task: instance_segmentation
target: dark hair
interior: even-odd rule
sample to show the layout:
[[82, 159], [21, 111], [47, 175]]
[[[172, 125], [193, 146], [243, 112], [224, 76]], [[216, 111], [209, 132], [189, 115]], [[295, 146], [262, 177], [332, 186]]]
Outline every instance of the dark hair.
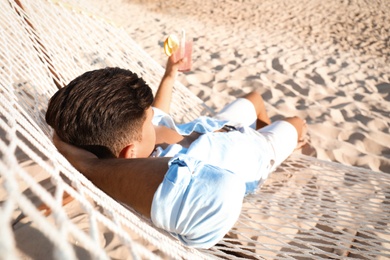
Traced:
[[118, 156], [121, 149], [131, 141], [140, 140], [141, 136], [142, 127], [146, 117], [146, 111], [151, 105], [153, 101], [153, 94], [150, 88], [144, 80], [131, 71], [118, 68], [106, 68], [87, 72], [74, 79], [65, 87], [57, 91], [49, 101], [48, 109], [46, 115], [46, 121], [56, 132], [59, 137], [64, 141], [77, 146], [82, 147], [94, 153], [100, 157], [107, 157]]

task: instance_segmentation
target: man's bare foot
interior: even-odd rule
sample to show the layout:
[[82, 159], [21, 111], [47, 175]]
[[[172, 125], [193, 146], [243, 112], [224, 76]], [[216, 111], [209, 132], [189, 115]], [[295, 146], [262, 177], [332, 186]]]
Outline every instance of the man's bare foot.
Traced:
[[308, 129], [305, 119], [304, 122], [302, 126], [302, 129], [301, 134], [298, 140], [297, 146], [296, 146], [295, 150], [299, 150], [300, 149], [306, 144], [307, 144], [307, 135]]

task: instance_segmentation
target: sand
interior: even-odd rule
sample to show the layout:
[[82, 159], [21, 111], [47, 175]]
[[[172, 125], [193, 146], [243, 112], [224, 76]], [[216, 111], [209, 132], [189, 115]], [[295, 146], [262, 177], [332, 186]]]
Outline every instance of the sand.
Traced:
[[[325, 160], [390, 173], [390, 65], [390, 1], [327, 1], [303, 0], [298, 2], [291, 0], [278, 1], [266, 0], [261, 1], [249, 0], [234, 1], [230, 0], [198, 2], [194, 0], [146, 1], [96, 0], [94, 6], [88, 6], [94, 13], [123, 27], [143, 49], [164, 67], [167, 58], [163, 52], [163, 42], [168, 34], [178, 32], [183, 28], [193, 37], [193, 69], [179, 75], [178, 79], [215, 111], [222, 109], [227, 103], [244, 94], [256, 90], [261, 92], [272, 120], [297, 115], [305, 119], [309, 126], [309, 144], [299, 152]], [[51, 253], [51, 248], [44, 249], [45, 239], [31, 241], [30, 237], [36, 229], [23, 218], [15, 225], [16, 241], [22, 257], [40, 258]], [[70, 218], [80, 215], [78, 224], [83, 228], [87, 217], [81, 214], [77, 202], [74, 201], [66, 206]], [[114, 240], [104, 246], [113, 248], [109, 255], [114, 258], [123, 258], [122, 247]], [[15, 218], [20, 217], [21, 212], [15, 211]], [[78, 256], [83, 257], [83, 251], [77, 251]], [[37, 181], [48, 176], [37, 176]]]
[[213, 1], [139, 1], [97, 1], [95, 12], [125, 29], [141, 47], [163, 66], [167, 62], [162, 46], [167, 35], [180, 32], [183, 27], [194, 40], [192, 71], [180, 74], [178, 79], [216, 111], [237, 97], [254, 90], [260, 91], [266, 101], [272, 121], [282, 117], [298, 115], [306, 120], [309, 126], [310, 143], [301, 152], [318, 158], [390, 173], [390, 68], [389, 64], [390, 58], [390, 1], [324, 1], [306, 0], [297, 2], [292, 0], [276, 1], [269, 0]]

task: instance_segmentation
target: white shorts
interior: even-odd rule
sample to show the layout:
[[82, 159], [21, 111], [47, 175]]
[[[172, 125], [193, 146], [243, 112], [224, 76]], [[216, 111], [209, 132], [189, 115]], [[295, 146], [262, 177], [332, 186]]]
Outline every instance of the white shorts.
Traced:
[[235, 126], [249, 126], [254, 129], [256, 128], [256, 124], [257, 116], [255, 108], [249, 100], [245, 98], [239, 98], [226, 106], [218, 113], [213, 118], [221, 120], [226, 120], [230, 121], [227, 124]]
[[[270, 164], [272, 172], [278, 166], [293, 152], [297, 145], [298, 133], [293, 125], [286, 121], [280, 120], [281, 121], [276, 121], [269, 125], [256, 131], [267, 139], [272, 157]], [[234, 101], [222, 109], [215, 117], [216, 119], [229, 120], [228, 124], [236, 126], [248, 126], [256, 130], [256, 124], [257, 116], [255, 108], [249, 100], [244, 98], [239, 98]]]
[[294, 126], [288, 122], [283, 120], [279, 120], [281, 121], [276, 121], [269, 125], [257, 130], [257, 132], [264, 136], [269, 144], [272, 151], [271, 155], [272, 159], [270, 163], [271, 168], [270, 172], [274, 171], [277, 166], [278, 166], [291, 155], [297, 146], [298, 134]]

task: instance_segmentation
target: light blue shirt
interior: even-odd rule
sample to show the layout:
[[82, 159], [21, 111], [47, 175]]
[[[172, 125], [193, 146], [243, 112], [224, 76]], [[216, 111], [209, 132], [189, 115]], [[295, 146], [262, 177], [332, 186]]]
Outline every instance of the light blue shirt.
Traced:
[[197, 132], [203, 134], [210, 132], [214, 132], [214, 131], [222, 128], [228, 121], [226, 120], [219, 120], [211, 118], [206, 116], [202, 116], [188, 123], [180, 124], [176, 124], [170, 115], [157, 108], [153, 107], [154, 112], [154, 116], [151, 122], [155, 125], [164, 126], [176, 130], [180, 134], [185, 136], [189, 135], [193, 132]]
[[[152, 123], [157, 126], [165, 126], [174, 130], [181, 135], [185, 136], [190, 135], [193, 131], [201, 134], [209, 133], [222, 128], [228, 121], [222, 120], [217, 120], [206, 116], [202, 116], [188, 123], [182, 124], [176, 124], [171, 116], [161, 110], [157, 108], [153, 107], [154, 112], [154, 116], [152, 120]], [[186, 154], [188, 149], [178, 144], [174, 144], [168, 146], [165, 150], [158, 146], [156, 151], [155, 156], [160, 157], [173, 157], [178, 154]]]
[[222, 128], [228, 121], [214, 119], [209, 117], [200, 117], [193, 121], [185, 124], [176, 124], [170, 116], [161, 110], [154, 108], [154, 117], [152, 121], [154, 125], [165, 126], [175, 130], [182, 135], [188, 135], [195, 131], [202, 134], [199, 138], [192, 143], [188, 149], [178, 144], [171, 145], [164, 150], [160, 148], [157, 156], [173, 157], [181, 154], [185, 154], [198, 160], [200, 160], [207, 164], [213, 165], [230, 171], [242, 178], [246, 184], [246, 193], [253, 193], [268, 176], [270, 169], [270, 147], [264, 136], [263, 136], [253, 129], [249, 127], [239, 127], [238, 131], [224, 132], [213, 132]]
[[208, 248], [220, 241], [236, 221], [241, 211], [242, 201], [245, 194], [254, 192], [267, 177], [270, 171], [271, 147], [265, 137], [250, 127], [238, 127], [238, 131], [222, 132], [215, 132], [215, 130], [221, 129], [228, 121], [217, 120], [209, 117], [201, 117], [189, 123], [176, 125], [172, 118], [161, 110], [155, 108], [153, 121], [155, 125], [165, 126], [175, 130], [182, 135], [188, 135], [195, 131], [201, 134], [187, 149], [177, 144], [172, 145], [163, 151], [160, 147], [160, 156], [174, 157], [169, 161], [169, 168], [162, 182], [154, 195], [151, 212], [152, 221], [157, 226], [169, 232], [186, 245], [198, 248]]

